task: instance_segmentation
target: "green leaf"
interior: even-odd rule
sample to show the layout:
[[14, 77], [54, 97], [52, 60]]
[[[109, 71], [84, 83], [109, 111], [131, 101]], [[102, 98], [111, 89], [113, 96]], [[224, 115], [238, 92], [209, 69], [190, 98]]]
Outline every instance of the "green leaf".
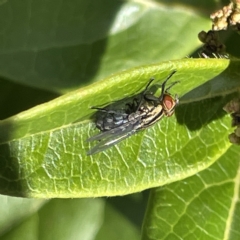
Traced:
[[5, 196], [0, 195], [0, 203], [1, 201], [0, 210], [1, 213], [0, 218], [0, 236], [4, 235], [4, 234], [10, 230], [13, 225], [16, 225], [20, 223], [25, 219], [34, 214], [47, 202], [47, 200], [33, 199], [26, 199], [16, 198]]
[[118, 240], [120, 235], [122, 240], [130, 240], [128, 239], [134, 240], [138, 240], [140, 236], [140, 233], [133, 224], [115, 209], [108, 204], [105, 209], [105, 216], [104, 223], [98, 233], [95, 239], [98, 240], [105, 240], [107, 235], [108, 240], [109, 239], [114, 240]]
[[143, 229], [142, 239], [146, 240], [163, 239], [192, 239], [240, 239], [239, 226], [239, 214], [240, 210], [239, 199], [239, 186], [240, 180], [239, 161], [240, 157], [239, 152], [239, 147], [232, 146], [223, 154], [219, 158], [217, 162], [205, 170], [187, 179], [153, 190], [149, 201], [148, 210], [146, 214]]
[[[32, 212], [31, 216], [25, 217], [19, 217], [18, 222], [12, 220], [10, 223], [11, 228], [1, 234], [1, 239], [4, 240], [17, 239], [20, 235], [22, 239], [27, 239], [31, 240], [38, 239], [57, 239], [61, 240], [66, 239], [85, 239], [87, 240], [94, 239], [102, 224], [104, 217], [105, 208], [104, 200], [98, 199], [86, 200], [88, 199], [62, 200], [58, 199], [47, 203], [41, 208]], [[30, 201], [22, 200], [19, 201], [15, 200], [19, 207]]]
[[[2, 193], [16, 196], [39, 197], [87, 197], [120, 195], [134, 192], [168, 183], [188, 177], [209, 166], [222, 154], [229, 148], [227, 125], [230, 117], [223, 118], [223, 112], [222, 107], [227, 100], [221, 98], [228, 92], [235, 92], [239, 81], [231, 77], [227, 70], [221, 74], [228, 75], [228, 79], [220, 76], [221, 84], [217, 93], [219, 98], [212, 99], [210, 95], [205, 96], [206, 102], [195, 102], [194, 96], [199, 100], [199, 94], [218, 82], [218, 77], [207, 84], [202, 86], [205, 90], [196, 89], [197, 94], [183, 96], [183, 102], [176, 111], [177, 122], [174, 118], [164, 119], [151, 128], [137, 134], [104, 152], [88, 157], [85, 152], [94, 145], [86, 142], [87, 138], [98, 132], [94, 129], [94, 125], [85, 118], [92, 112], [90, 106], [105, 104], [134, 94], [137, 90], [141, 91], [151, 76], [162, 80], [174, 69], [178, 70], [171, 81], [178, 79], [181, 83], [175, 86], [173, 90], [181, 96], [223, 71], [228, 65], [229, 61], [222, 59], [184, 59], [175, 61], [133, 69], [119, 74], [85, 88], [62, 96], [50, 102], [34, 108], [1, 122], [0, 125], [1, 131], [7, 133], [2, 136], [1, 154], [2, 158], [1, 167], [0, 189]], [[237, 68], [240, 62], [236, 61], [230, 64], [231, 71]], [[78, 118], [82, 118], [82, 120], [72, 124]], [[203, 108], [205, 115], [201, 115]], [[107, 95], [109, 99], [102, 97]]]
[[197, 48], [200, 43], [196, 38], [198, 32], [209, 27], [209, 21], [192, 7], [169, 6], [152, 1], [151, 3], [144, 1], [94, 0], [90, 1], [82, 0], [74, 0], [70, 2], [48, 1], [32, 1], [30, 5], [28, 1], [22, 1], [20, 5], [17, 0], [11, 2], [3, 1], [0, 7], [0, 29], [2, 33], [0, 43], [0, 73], [2, 77], [27, 85], [53, 91], [64, 92], [86, 85], [90, 81], [94, 81], [105, 78], [111, 74], [133, 67], [145, 64], [157, 63], [164, 60], [170, 60], [186, 56]]

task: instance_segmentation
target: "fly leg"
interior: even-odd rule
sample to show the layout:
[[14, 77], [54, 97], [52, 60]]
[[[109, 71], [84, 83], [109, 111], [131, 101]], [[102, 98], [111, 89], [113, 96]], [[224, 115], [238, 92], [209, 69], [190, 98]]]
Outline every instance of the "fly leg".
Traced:
[[169, 79], [176, 73], [176, 70], [174, 70], [174, 71], [170, 73], [170, 74], [167, 78], [162, 84], [161, 91], [161, 93], [159, 97], [157, 97], [152, 94], [144, 94], [144, 98], [148, 101], [153, 101], [154, 104], [157, 105], [163, 100], [164, 95], [167, 91], [168, 90], [174, 85], [179, 82], [176, 82], [172, 83], [166, 90], [166, 84]]
[[159, 98], [159, 101], [162, 101], [163, 99], [164, 94], [166, 91], [167, 90], [171, 88], [171, 87], [177, 83], [178, 82], [176, 82], [171, 85], [166, 90], [165, 87], [167, 82], [176, 72], [176, 70], [173, 70], [173, 72], [171, 72], [169, 76], [167, 78], [163, 83], [162, 85], [162, 89], [161, 94]]

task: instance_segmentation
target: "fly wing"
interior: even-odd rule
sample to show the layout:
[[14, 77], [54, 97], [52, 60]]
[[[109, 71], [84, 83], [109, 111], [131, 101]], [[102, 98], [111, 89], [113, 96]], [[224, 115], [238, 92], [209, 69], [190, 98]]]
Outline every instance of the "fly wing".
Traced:
[[87, 142], [91, 142], [94, 141], [99, 140], [99, 141], [105, 138], [108, 138], [114, 135], [118, 135], [127, 130], [131, 130], [132, 128], [131, 124], [129, 123], [128, 123], [112, 129], [104, 132], [102, 132], [96, 135], [91, 137], [88, 140], [87, 138]]
[[101, 141], [95, 146], [87, 152], [87, 155], [92, 155], [100, 152], [105, 150], [121, 141], [125, 139], [136, 132], [134, 131], [136, 130], [129, 132], [118, 136], [114, 136], [114, 138], [108, 138]]
[[136, 132], [135, 128], [134, 127], [136, 123], [136, 122], [133, 124], [130, 122], [127, 123], [122, 125], [118, 127], [105, 132], [103, 132], [92, 137], [87, 140], [88, 142], [92, 141], [99, 140], [99, 143], [94, 147], [87, 152], [87, 155], [92, 155], [105, 150], [110, 147], [125, 139]]

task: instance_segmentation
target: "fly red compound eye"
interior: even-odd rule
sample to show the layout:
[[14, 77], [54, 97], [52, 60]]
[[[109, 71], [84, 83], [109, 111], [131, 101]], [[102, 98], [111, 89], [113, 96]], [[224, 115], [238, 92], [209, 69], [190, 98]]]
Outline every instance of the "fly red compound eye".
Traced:
[[166, 110], [171, 110], [173, 108], [175, 100], [174, 102], [174, 100], [171, 96], [167, 95], [165, 95], [163, 101], [164, 107], [165, 105]]
[[174, 99], [171, 95], [165, 94], [163, 100], [163, 108], [165, 112], [165, 115], [169, 117], [170, 116], [174, 113], [175, 107], [176, 107], [178, 103], [178, 99], [176, 95]]
[[90, 138], [86, 141], [90, 142], [94, 141], [98, 141], [97, 145], [91, 149], [87, 154], [90, 155], [103, 151], [141, 130], [147, 128], [151, 126], [157, 122], [165, 116], [171, 116], [174, 112], [175, 108], [179, 102], [177, 95], [174, 97], [167, 91], [178, 82], [174, 82], [166, 89], [166, 85], [168, 81], [176, 72], [175, 69], [166, 79], [162, 84], [161, 89], [161, 93], [159, 97], [156, 96], [152, 93], [148, 92], [150, 86], [154, 79], [150, 79], [145, 89], [141, 94], [134, 97], [132, 102], [127, 102], [125, 105], [125, 109], [112, 109], [111, 105], [105, 108], [101, 108], [95, 107], [91, 108], [98, 110], [97, 114], [96, 123], [96, 127], [102, 132]]

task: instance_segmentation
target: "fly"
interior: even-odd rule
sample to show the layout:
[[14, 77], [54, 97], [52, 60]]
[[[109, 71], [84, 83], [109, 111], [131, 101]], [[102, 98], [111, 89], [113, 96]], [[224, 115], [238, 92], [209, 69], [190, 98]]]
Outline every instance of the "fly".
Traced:
[[126, 103], [126, 109], [122, 110], [111, 110], [104, 108], [93, 107], [91, 108], [96, 109], [101, 113], [97, 118], [96, 123], [96, 127], [102, 132], [90, 138], [86, 141], [90, 142], [95, 141], [100, 141], [86, 154], [91, 155], [103, 151], [110, 147], [127, 138], [135, 133], [140, 130], [147, 128], [151, 126], [157, 122], [164, 116], [170, 117], [174, 112], [175, 108], [179, 101], [178, 96], [173, 97], [168, 91], [170, 88], [178, 82], [174, 82], [166, 89], [166, 84], [169, 79], [175, 74], [176, 70], [174, 70], [167, 78], [162, 84], [161, 89], [161, 93], [159, 97], [155, 97], [153, 93], [147, 93], [150, 85], [154, 79], [152, 77], [147, 85], [145, 89], [140, 96], [139, 100], [135, 98], [132, 103]]

